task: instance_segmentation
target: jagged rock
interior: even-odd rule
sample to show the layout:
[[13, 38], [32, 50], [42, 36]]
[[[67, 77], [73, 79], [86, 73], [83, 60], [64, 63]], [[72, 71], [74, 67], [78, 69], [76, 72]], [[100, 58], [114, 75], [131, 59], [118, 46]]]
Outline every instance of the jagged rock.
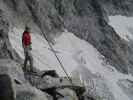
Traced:
[[0, 58], [10, 58], [18, 62], [21, 62], [21, 60], [19, 56], [18, 55], [14, 49], [13, 51], [13, 48], [11, 46], [8, 35], [10, 25], [8, 20], [3, 11], [0, 9]]
[[9, 24], [7, 20], [7, 18], [6, 20], [3, 14], [3, 12], [4, 11], [0, 10], [0, 55], [1, 59], [3, 57], [9, 57], [11, 55], [9, 51], [9, 54], [8, 51], [9, 49], [7, 48], [11, 46], [7, 45], [9, 44], [8, 38]]
[[[64, 95], [66, 94], [62, 94], [58, 91], [56, 90], [61, 90], [61, 91], [65, 90], [63, 91], [68, 90], [65, 88], [67, 88], [72, 91], [73, 91], [73, 93], [77, 94], [81, 94], [76, 96], [78, 96], [81, 97], [85, 90], [83, 84], [80, 83], [80, 82], [73, 79], [72, 80], [72, 84], [70, 81], [69, 82], [67, 78], [63, 77], [54, 77], [46, 75], [47, 76], [40, 77], [45, 74], [41, 74], [40, 76], [40, 73], [29, 73], [31, 72], [27, 73], [29, 72], [25, 73], [25, 76], [27, 80], [29, 80], [30, 83], [37, 88], [53, 96], [54, 99], [57, 100], [57, 96], [61, 97], [65, 97]], [[73, 99], [76, 100], [78, 99]]]

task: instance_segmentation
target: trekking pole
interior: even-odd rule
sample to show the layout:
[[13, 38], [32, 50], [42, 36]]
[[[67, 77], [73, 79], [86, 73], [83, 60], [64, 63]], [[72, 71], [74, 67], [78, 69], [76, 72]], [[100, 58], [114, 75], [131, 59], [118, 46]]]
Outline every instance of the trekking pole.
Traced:
[[60, 66], [63, 70], [67, 77], [68, 81], [70, 81], [70, 82], [73, 86], [73, 83], [67, 72], [62, 63], [57, 55], [54, 51], [55, 51], [51, 44], [50, 44], [46, 34], [44, 33], [43, 35], [43, 32], [41, 32], [44, 37], [46, 40], [48, 44], [51, 49], [51, 50], [55, 56], [60, 65]]

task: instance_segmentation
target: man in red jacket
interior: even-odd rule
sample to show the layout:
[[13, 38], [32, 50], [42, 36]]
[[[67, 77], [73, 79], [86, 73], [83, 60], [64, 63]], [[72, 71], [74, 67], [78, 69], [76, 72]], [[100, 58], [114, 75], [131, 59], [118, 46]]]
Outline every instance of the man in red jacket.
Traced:
[[32, 42], [31, 41], [30, 28], [29, 27], [25, 27], [25, 31], [23, 33], [22, 39], [22, 43], [24, 50], [25, 57], [24, 64], [24, 70], [28, 71], [26, 70], [28, 69], [27, 66], [28, 60], [30, 64], [30, 71], [34, 72], [33, 71], [33, 58], [31, 52], [32, 49], [31, 44]]

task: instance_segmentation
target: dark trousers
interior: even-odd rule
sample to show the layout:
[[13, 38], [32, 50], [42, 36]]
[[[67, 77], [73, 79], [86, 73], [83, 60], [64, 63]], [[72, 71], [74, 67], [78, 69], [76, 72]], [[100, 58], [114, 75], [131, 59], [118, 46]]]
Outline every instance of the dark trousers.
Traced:
[[28, 66], [27, 67], [28, 61], [30, 65], [29, 68], [30, 66], [30, 71], [34, 72], [33, 71], [33, 58], [30, 50], [24, 52], [25, 54], [24, 66], [24, 70], [27, 71], [29, 69]]

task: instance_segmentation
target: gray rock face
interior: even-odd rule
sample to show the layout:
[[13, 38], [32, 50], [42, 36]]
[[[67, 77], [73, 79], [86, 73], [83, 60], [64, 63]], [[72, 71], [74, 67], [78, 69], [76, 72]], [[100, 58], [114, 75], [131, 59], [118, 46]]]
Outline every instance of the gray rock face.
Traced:
[[[26, 6], [28, 9], [31, 15], [31, 16], [35, 22], [43, 32], [50, 33], [46, 35], [50, 35], [49, 34], [56, 31], [57, 30], [61, 30], [63, 23], [61, 18], [56, 10], [54, 6], [54, 4], [52, 0], [37, 0], [39, 1], [33, 0], [22, 0], [25, 2]], [[15, 2], [21, 2], [19, 1], [21, 0], [17, 1]]]
[[9, 57], [10, 55], [8, 52], [7, 41], [9, 44], [8, 38], [8, 34], [7, 34], [9, 30], [9, 23], [8, 22], [4, 17], [2, 13], [3, 13], [0, 9], [0, 54], [1, 58], [4, 57]]
[[5, 15], [4, 16], [4, 12], [0, 9], [0, 58], [10, 58], [16, 61], [20, 62], [20, 58], [16, 52], [12, 49], [8, 36], [9, 28], [9, 23]]
[[110, 0], [106, 1], [107, 0], [102, 0], [98, 3], [102, 3], [101, 4], [106, 12], [109, 14], [113, 15], [120, 14], [124, 15], [131, 16], [133, 15], [133, 11], [132, 13], [133, 10], [133, 8], [132, 4], [133, 6], [133, 1], [131, 0], [116, 0], [118, 1], [114, 0]]

